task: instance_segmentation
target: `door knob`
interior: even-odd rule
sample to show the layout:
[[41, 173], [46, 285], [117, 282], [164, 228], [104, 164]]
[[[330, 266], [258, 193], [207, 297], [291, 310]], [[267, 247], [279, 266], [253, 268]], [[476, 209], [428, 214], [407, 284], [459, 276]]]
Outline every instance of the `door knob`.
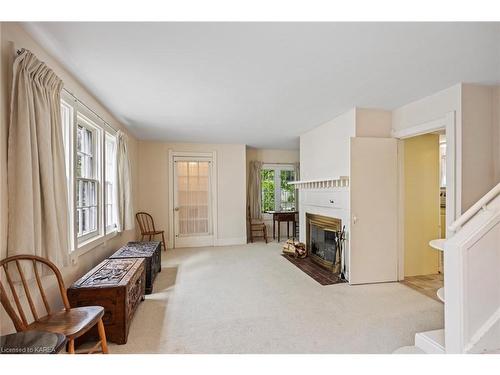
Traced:
[[175, 211], [179, 211], [179, 207], [175, 207], [174, 210]]

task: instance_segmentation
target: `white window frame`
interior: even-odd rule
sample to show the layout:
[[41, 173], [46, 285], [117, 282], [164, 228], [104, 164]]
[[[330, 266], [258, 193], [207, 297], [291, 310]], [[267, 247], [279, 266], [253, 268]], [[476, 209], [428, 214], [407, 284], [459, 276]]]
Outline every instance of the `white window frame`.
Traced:
[[[104, 207], [106, 200], [105, 181], [105, 168], [106, 164], [105, 145], [106, 136], [113, 137], [116, 135], [116, 131], [109, 126], [98, 116], [86, 107], [80, 103], [73, 97], [64, 91], [61, 95], [61, 106], [69, 109], [72, 116], [69, 128], [63, 127], [63, 137], [65, 141], [65, 146], [66, 168], [68, 184], [69, 220], [70, 232], [70, 247], [69, 251], [72, 257], [76, 257], [89, 251], [104, 243], [109, 239], [117, 235], [117, 225], [106, 227], [106, 215]], [[94, 179], [97, 183], [97, 221], [96, 230], [78, 238], [76, 224], [77, 205], [76, 198], [77, 179], [76, 175], [77, 149], [76, 145], [77, 139], [77, 128], [79, 123], [94, 131], [95, 164]], [[67, 143], [68, 139], [72, 141]]]
[[[274, 170], [275, 195], [275, 204], [274, 211], [281, 211], [281, 171], [291, 171], [295, 172], [295, 166], [292, 164], [272, 164], [268, 163], [262, 165], [262, 169]], [[295, 192], [295, 200], [297, 203], [297, 197]], [[262, 195], [262, 186], [259, 193]], [[262, 204], [261, 209], [262, 211]], [[297, 211], [297, 206], [296, 209]]]
[[[78, 238], [78, 228], [74, 227], [76, 239], [76, 243], [79, 245], [101, 236], [103, 232], [102, 227], [102, 217], [101, 213], [103, 200], [101, 199], [102, 193], [102, 180], [100, 177], [102, 174], [102, 163], [104, 159], [101, 146], [102, 130], [96, 123], [82, 113], [77, 113], [77, 121], [75, 129], [75, 133], [77, 133], [77, 128], [80, 126], [88, 130], [92, 133], [92, 149], [93, 176], [89, 177], [80, 177], [74, 176], [75, 190], [74, 210], [75, 220], [75, 225], [77, 221], [76, 216], [78, 211], [78, 207], [76, 199], [78, 186], [78, 181], [85, 181], [95, 183], [96, 189], [96, 201], [94, 205], [89, 206], [85, 206], [82, 208], [90, 208], [95, 207], [97, 212], [96, 217], [97, 222], [95, 226], [95, 230], [85, 233]], [[76, 146], [75, 148], [74, 165], [74, 171], [76, 171], [77, 161], [78, 160], [77, 155], [78, 151]]]

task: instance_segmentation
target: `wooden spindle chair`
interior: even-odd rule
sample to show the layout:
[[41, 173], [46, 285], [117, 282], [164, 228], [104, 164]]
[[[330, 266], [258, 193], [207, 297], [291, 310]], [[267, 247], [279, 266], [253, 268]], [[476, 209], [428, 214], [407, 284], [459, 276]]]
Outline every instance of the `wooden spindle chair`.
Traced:
[[251, 218], [250, 207], [249, 205], [247, 208], [247, 218], [249, 225], [249, 237], [251, 243], [253, 243], [254, 238], [264, 238], [264, 239], [267, 245], [268, 242], [267, 233], [267, 229], [266, 225], [263, 221], [259, 221], [257, 222]]
[[138, 221], [139, 227], [141, 234], [141, 240], [142, 242], [147, 235], [150, 241], [157, 235], [161, 234], [163, 247], [164, 251], [166, 251], [166, 247], [164, 235], [164, 230], [156, 230], [153, 218], [149, 213], [143, 212], [137, 212], [136, 215], [136, 220]]
[[[62, 276], [58, 268], [50, 261], [41, 257], [29, 255], [19, 255], [6, 258], [0, 261], [0, 301], [12, 321], [17, 332], [33, 330], [53, 332], [65, 335], [68, 340], [68, 353], [75, 354], [74, 340], [81, 336], [97, 325], [100, 341], [89, 350], [78, 353], [92, 353], [101, 352], [106, 355], [108, 351], [104, 325], [102, 319], [104, 312], [104, 308], [100, 306], [91, 306], [71, 308], [67, 296]], [[42, 285], [40, 271], [45, 264], [55, 275], [64, 307], [61, 311], [52, 312]], [[23, 308], [20, 297], [16, 291], [22, 288], [16, 288], [16, 282], [13, 277], [17, 274], [20, 279], [33, 320], [29, 319]], [[36, 289], [35, 281], [47, 315], [39, 315], [36, 306], [29, 284], [33, 285], [32, 289]], [[22, 265], [31, 264], [35, 280], [30, 282], [26, 279]], [[17, 313], [9, 299], [6, 288], [2, 282], [2, 268], [16, 307]]]

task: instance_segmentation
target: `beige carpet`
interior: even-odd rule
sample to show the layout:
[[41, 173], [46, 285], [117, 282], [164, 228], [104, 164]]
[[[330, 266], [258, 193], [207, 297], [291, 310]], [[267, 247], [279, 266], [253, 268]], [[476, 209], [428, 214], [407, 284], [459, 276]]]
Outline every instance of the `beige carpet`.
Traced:
[[414, 345], [414, 333], [443, 327], [443, 305], [399, 283], [356, 286], [344, 284], [322, 286], [281, 256], [279, 244], [257, 243], [243, 246], [170, 250], [163, 254], [163, 268], [154, 285], [154, 291], [139, 307], [132, 324], [127, 345], [110, 344], [111, 353], [390, 353], [401, 347]]

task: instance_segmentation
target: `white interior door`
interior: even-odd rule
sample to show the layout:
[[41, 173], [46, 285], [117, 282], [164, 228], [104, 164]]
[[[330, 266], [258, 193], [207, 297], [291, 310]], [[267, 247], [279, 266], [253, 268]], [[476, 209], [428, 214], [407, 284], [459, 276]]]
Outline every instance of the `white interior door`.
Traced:
[[174, 242], [174, 247], [184, 247], [209, 246], [213, 245], [212, 206], [212, 191], [211, 186], [212, 164], [212, 160], [208, 158], [174, 157], [174, 233], [175, 237]]
[[398, 208], [397, 140], [392, 138], [380, 138], [356, 137], [351, 139], [351, 160], [350, 183], [351, 217], [349, 265], [349, 280], [351, 284], [375, 283], [379, 282], [398, 281], [398, 254], [397, 250]]

